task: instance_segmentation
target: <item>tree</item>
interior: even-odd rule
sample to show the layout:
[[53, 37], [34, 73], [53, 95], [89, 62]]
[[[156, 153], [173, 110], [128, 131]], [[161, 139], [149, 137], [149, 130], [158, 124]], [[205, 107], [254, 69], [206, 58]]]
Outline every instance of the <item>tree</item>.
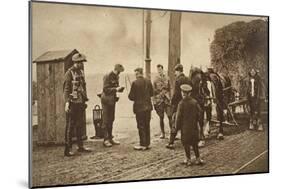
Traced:
[[215, 32], [214, 39], [211, 44], [210, 48], [211, 58], [211, 63], [217, 71], [228, 75], [231, 79], [234, 87], [243, 94], [245, 91], [243, 88], [243, 84], [244, 78], [248, 77], [248, 71], [252, 68], [259, 70], [259, 73], [267, 89], [268, 84], [267, 82], [268, 72], [268, 24], [266, 20], [259, 19], [249, 22], [243, 22], [241, 21], [233, 23], [218, 29]]
[[168, 70], [168, 74], [170, 78], [171, 82], [172, 86], [174, 82], [174, 68], [176, 64], [180, 63], [181, 41], [181, 12], [173, 12], [173, 10], [170, 14], [169, 31], [169, 51]]

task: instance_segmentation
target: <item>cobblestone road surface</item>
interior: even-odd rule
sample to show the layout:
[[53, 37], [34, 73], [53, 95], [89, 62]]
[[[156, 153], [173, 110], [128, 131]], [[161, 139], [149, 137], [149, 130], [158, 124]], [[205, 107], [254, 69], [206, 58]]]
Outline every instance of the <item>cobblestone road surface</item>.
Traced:
[[[253, 159], [260, 154], [267, 150], [267, 131], [262, 132], [246, 130], [246, 123], [242, 123], [237, 127], [229, 127], [225, 128], [226, 139], [222, 141], [215, 140], [215, 135], [208, 140], [206, 147], [200, 149], [203, 158], [207, 163], [203, 166], [196, 166], [186, 167], [181, 164], [184, 158], [184, 153], [180, 141], [177, 141], [175, 150], [169, 150], [164, 147], [169, 139], [159, 139], [159, 133], [158, 120], [153, 115], [152, 126], [152, 147], [150, 150], [141, 152], [133, 150], [133, 146], [138, 143], [138, 136], [135, 121], [133, 117], [125, 117], [116, 119], [114, 131], [116, 139], [120, 140], [121, 145], [110, 148], [103, 148], [101, 140], [89, 140], [85, 142], [85, 146], [90, 147], [94, 152], [87, 154], [78, 154], [73, 157], [63, 157], [63, 146], [39, 147], [35, 145], [33, 148], [33, 176], [33, 186], [45, 186], [69, 184], [90, 183], [95, 183], [134, 180], [165, 178], [213, 175], [231, 174]], [[267, 155], [264, 155], [253, 163], [240, 171], [240, 173], [259, 172], [268, 172]], [[89, 137], [95, 132], [89, 124], [88, 129]]]

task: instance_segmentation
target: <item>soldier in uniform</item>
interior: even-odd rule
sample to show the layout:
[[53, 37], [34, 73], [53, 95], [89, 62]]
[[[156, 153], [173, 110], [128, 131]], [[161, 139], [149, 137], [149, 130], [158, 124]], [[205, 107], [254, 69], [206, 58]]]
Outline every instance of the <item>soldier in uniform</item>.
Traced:
[[170, 140], [166, 147], [170, 149], [174, 149], [174, 143], [177, 133], [174, 123], [175, 116], [177, 109], [178, 104], [182, 99], [181, 90], [180, 86], [183, 84], [186, 84], [191, 85], [191, 81], [188, 77], [187, 78], [183, 72], [183, 67], [181, 64], [177, 64], [174, 69], [175, 70], [176, 80], [175, 78], [174, 92], [171, 100], [172, 106], [173, 123], [170, 135]]
[[163, 65], [159, 64], [157, 66], [158, 74], [155, 78], [153, 82], [154, 93], [153, 100], [154, 108], [160, 120], [160, 124], [161, 134], [160, 139], [164, 139], [165, 137], [164, 118], [164, 114], [165, 112], [169, 120], [170, 131], [172, 127], [172, 113], [170, 87], [170, 82], [169, 78], [165, 75], [163, 69]]
[[124, 67], [120, 64], [116, 64], [113, 71], [112, 71], [108, 74], [105, 75], [103, 79], [103, 92], [101, 96], [101, 100], [103, 112], [103, 123], [102, 127], [104, 132], [104, 141], [103, 143], [105, 147], [110, 147], [113, 145], [118, 145], [121, 143], [116, 140], [113, 139], [112, 131], [113, 129], [113, 123], [115, 119], [115, 107], [116, 103], [119, 99], [117, 96], [117, 92], [123, 92], [124, 88], [119, 86], [119, 77], [120, 73], [124, 71]]
[[151, 81], [143, 77], [143, 69], [141, 68], [137, 68], [136, 70], [135, 68], [136, 79], [132, 84], [128, 98], [132, 101], [134, 101], [133, 108], [133, 110], [136, 115], [137, 129], [138, 127], [140, 141], [140, 145], [134, 147], [135, 150], [146, 150], [150, 148], [150, 124], [152, 107], [151, 98], [153, 95], [153, 87]]
[[72, 60], [74, 64], [71, 68], [69, 68], [65, 74], [65, 79], [63, 88], [64, 92], [65, 103], [66, 119], [65, 142], [65, 147], [64, 156], [73, 156], [74, 154], [72, 151], [72, 134], [74, 129], [76, 130], [78, 149], [79, 152], [92, 152], [89, 149], [84, 147], [83, 144], [82, 137], [81, 128], [83, 121], [84, 112], [87, 106], [84, 102], [88, 101], [86, 89], [85, 77], [83, 71], [83, 64], [86, 60], [85, 55], [79, 53], [73, 54]]
[[191, 145], [193, 149], [196, 157], [195, 165], [196, 163], [198, 165], [203, 164], [203, 160], [200, 157], [198, 144], [199, 138], [199, 123], [200, 115], [202, 112], [200, 106], [197, 101], [190, 96], [192, 88], [190, 85], [184, 84], [180, 86], [181, 89], [182, 99], [179, 103], [177, 108], [175, 124], [176, 125], [176, 129], [181, 131], [181, 140], [185, 150], [186, 156], [186, 160], [183, 162], [188, 166], [192, 165], [191, 164], [190, 147]]

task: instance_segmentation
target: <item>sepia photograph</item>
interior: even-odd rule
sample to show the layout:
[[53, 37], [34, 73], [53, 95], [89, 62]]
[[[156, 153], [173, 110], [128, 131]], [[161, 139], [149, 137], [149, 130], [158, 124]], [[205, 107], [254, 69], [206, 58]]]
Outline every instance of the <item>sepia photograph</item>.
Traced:
[[95, 184], [189, 178], [213, 176], [269, 173], [269, 16], [175, 10], [66, 3], [29, 1], [30, 54], [31, 93], [30, 132], [30, 187], [35, 188], [90, 184]]

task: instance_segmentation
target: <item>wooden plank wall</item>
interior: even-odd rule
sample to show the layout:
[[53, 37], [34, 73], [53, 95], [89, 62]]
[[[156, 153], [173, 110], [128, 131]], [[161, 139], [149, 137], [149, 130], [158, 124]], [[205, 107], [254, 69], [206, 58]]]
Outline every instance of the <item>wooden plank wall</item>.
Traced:
[[38, 132], [38, 143], [41, 143], [41, 141], [46, 141], [46, 116], [47, 112], [45, 111], [46, 109], [46, 96], [47, 96], [46, 92], [47, 88], [45, 86], [45, 81], [47, 76], [45, 74], [45, 64], [37, 64], [37, 83], [38, 105]]
[[[65, 62], [59, 62], [55, 63], [51, 62], [49, 63], [43, 63], [37, 65], [38, 99], [38, 139], [37, 144], [41, 145], [54, 144], [64, 144], [65, 136], [65, 127], [66, 121], [64, 107], [63, 85], [64, 81], [65, 69]], [[84, 111], [83, 122], [82, 127], [83, 139], [87, 139], [86, 132], [86, 116]]]
[[58, 144], [63, 144], [65, 139], [65, 129], [66, 121], [64, 107], [64, 98], [63, 93], [64, 73], [64, 63], [62, 62], [60, 63], [56, 63], [54, 64], [55, 68], [55, 93], [56, 111], [55, 109], [56, 115], [56, 136], [56, 140]]
[[42, 64], [38, 64], [37, 68], [38, 88], [38, 144], [64, 144], [65, 119], [64, 108], [63, 89], [64, 75], [63, 63], [46, 63]]

